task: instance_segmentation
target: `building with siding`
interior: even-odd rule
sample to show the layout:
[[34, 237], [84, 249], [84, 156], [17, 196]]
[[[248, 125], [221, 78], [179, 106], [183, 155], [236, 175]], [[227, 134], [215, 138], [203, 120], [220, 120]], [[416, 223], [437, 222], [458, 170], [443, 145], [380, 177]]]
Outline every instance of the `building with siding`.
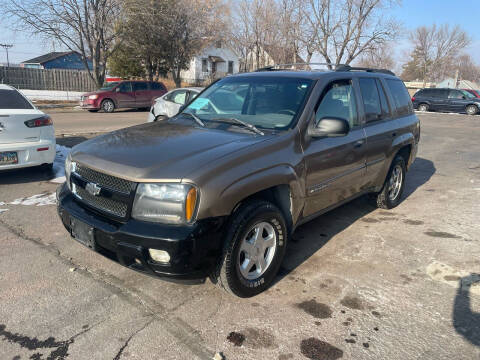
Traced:
[[[58, 69], [81, 70], [86, 70], [85, 64], [82, 60], [81, 55], [76, 52], [70, 51], [68, 52], [52, 52], [23, 62], [19, 65], [24, 68], [47, 69]], [[92, 68], [92, 62], [88, 59], [88, 65], [91, 70]]]

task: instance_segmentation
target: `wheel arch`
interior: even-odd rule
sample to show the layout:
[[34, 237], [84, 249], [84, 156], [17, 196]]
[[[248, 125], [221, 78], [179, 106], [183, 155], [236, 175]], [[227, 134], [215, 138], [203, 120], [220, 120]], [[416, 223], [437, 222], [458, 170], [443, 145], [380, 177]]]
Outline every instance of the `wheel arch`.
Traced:
[[112, 101], [114, 105], [115, 110], [116, 109], [118, 109], [118, 105], [114, 98], [108, 97], [104, 98], [103, 98], [100, 103], [100, 107], [102, 108], [104, 102], [108, 100]]

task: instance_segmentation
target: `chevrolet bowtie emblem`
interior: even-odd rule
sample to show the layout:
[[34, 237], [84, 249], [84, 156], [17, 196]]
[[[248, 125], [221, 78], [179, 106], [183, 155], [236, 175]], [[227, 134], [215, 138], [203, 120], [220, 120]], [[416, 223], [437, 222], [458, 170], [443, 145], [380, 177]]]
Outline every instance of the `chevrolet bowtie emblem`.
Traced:
[[99, 195], [101, 191], [101, 187], [94, 183], [87, 183], [85, 187], [85, 190], [90, 194], [93, 196], [97, 196]]

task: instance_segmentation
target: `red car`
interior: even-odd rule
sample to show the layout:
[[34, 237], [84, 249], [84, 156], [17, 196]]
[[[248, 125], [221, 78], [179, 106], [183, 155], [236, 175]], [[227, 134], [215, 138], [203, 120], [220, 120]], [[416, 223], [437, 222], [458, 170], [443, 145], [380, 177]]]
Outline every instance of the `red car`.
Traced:
[[167, 90], [164, 84], [160, 82], [140, 81], [122, 81], [120, 82], [114, 82], [106, 84], [105, 86], [94, 92], [83, 94], [80, 101], [80, 107], [91, 112], [95, 112], [101, 110], [110, 113], [119, 108], [149, 108], [155, 98], [159, 97], [165, 94]]
[[466, 89], [461, 89], [468, 92], [476, 97], [476, 98], [480, 98], [480, 90]]

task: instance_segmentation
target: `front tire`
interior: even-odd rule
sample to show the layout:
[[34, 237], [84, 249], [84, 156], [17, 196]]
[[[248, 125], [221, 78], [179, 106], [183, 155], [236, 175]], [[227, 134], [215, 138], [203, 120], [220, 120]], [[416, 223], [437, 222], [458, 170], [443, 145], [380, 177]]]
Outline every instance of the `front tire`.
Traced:
[[466, 108], [466, 113], [469, 115], [475, 115], [478, 113], [478, 109], [477, 106], [473, 105], [468, 105]]
[[212, 277], [212, 281], [228, 292], [243, 298], [255, 296], [268, 288], [275, 278], [284, 256], [287, 243], [287, 230], [284, 217], [277, 207], [267, 201], [256, 200], [246, 203], [237, 210], [228, 224], [223, 255], [219, 265]]
[[419, 104], [418, 109], [418, 110], [423, 112], [427, 112], [429, 111], [429, 107], [428, 104]]
[[108, 99], [104, 100], [103, 101], [101, 104], [101, 107], [104, 112], [106, 113], [110, 113], [114, 112], [115, 108], [115, 105], [112, 100]]
[[399, 205], [405, 186], [405, 181], [406, 169], [405, 160], [401, 155], [396, 155], [393, 161], [387, 176], [386, 180], [382, 189], [375, 197], [377, 207], [385, 209], [391, 209]]

